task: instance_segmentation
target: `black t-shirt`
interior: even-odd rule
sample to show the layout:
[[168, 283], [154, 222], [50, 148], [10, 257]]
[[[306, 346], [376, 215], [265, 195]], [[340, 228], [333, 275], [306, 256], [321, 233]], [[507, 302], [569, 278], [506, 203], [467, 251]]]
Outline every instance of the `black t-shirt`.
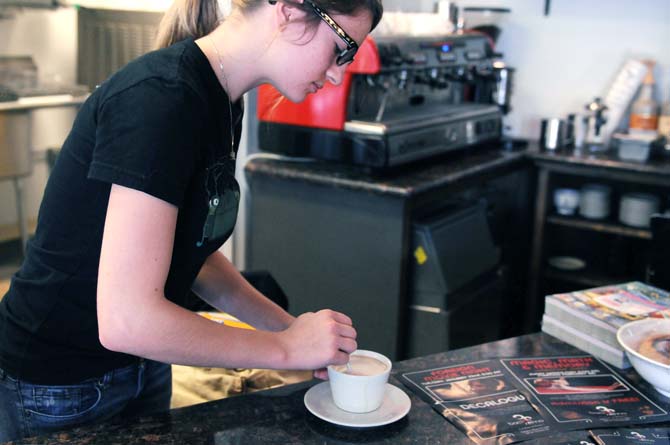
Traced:
[[[193, 282], [206, 258], [223, 244], [232, 231], [240, 189], [234, 178], [234, 160], [231, 156], [230, 118], [234, 123], [236, 147], [241, 135], [242, 101], [232, 104], [232, 117], [227, 96], [207, 59], [193, 40], [189, 39], [162, 50], [150, 53], [132, 62], [104, 82], [83, 105], [63, 146], [48, 182], [39, 212], [36, 233], [29, 243], [24, 263], [12, 279], [10, 289], [0, 304], [0, 367], [14, 377], [38, 384], [67, 384], [102, 375], [107, 371], [135, 362], [136, 357], [107, 350], [99, 343], [96, 310], [96, 287], [103, 230], [111, 184], [117, 184], [145, 192], [179, 207], [170, 269], [164, 289], [167, 299], [185, 306]], [[226, 197], [221, 205], [230, 211], [224, 228], [219, 221], [218, 236], [201, 243], [212, 196]]]

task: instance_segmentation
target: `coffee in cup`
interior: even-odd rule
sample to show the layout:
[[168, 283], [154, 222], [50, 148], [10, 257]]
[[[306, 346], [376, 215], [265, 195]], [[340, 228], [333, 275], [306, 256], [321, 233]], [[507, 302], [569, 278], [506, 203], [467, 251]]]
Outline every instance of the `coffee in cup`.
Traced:
[[386, 393], [386, 387], [392, 365], [390, 360], [381, 354], [372, 351], [358, 350], [350, 354], [349, 366], [345, 365], [332, 365], [327, 368], [333, 400], [336, 406], [345, 411], [355, 413], [364, 413], [374, 411], [380, 407]]
[[381, 361], [375, 358], [361, 355], [351, 355], [349, 363], [345, 365], [334, 366], [334, 369], [339, 372], [346, 374], [358, 376], [369, 376], [381, 374], [388, 369], [387, 365]]

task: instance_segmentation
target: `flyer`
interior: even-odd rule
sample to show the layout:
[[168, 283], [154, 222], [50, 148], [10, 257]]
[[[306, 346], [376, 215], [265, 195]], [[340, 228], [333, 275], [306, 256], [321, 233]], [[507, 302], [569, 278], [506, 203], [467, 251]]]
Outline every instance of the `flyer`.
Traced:
[[529, 404], [525, 396], [515, 387], [511, 378], [497, 360], [486, 360], [464, 364], [406, 373], [402, 375], [402, 382], [414, 391], [442, 415], [467, 435], [470, 439], [479, 444], [507, 444], [544, 436], [555, 432], [554, 428]]
[[573, 431], [554, 434], [548, 437], [539, 438], [528, 442], [524, 442], [524, 445], [528, 444], [529, 445], [597, 445], [588, 430], [583, 430], [579, 431]]
[[580, 438], [571, 440], [558, 440], [549, 442], [545, 445], [597, 445], [591, 435], [590, 435], [585, 431], [580, 432], [581, 436]]
[[637, 429], [625, 428], [620, 429], [600, 430], [591, 431], [591, 435], [598, 445], [670, 445], [670, 428], [639, 428]]
[[534, 405], [544, 418], [553, 420], [562, 426], [575, 429], [620, 426], [669, 420], [668, 412], [629, 384], [613, 370], [592, 356], [584, 355], [578, 356], [517, 358], [499, 360], [527, 393]]

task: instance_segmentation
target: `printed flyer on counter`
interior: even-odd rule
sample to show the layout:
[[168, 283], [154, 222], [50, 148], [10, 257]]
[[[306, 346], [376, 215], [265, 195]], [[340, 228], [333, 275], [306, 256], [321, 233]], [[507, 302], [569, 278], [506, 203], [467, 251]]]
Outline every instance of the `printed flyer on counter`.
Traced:
[[527, 392], [533, 404], [546, 420], [552, 420], [565, 427], [572, 429], [625, 426], [635, 423], [644, 423], [669, 420], [668, 412], [629, 384], [613, 370], [591, 355], [558, 357], [501, 359], [501, 363]]
[[552, 441], [547, 443], [546, 445], [597, 445], [591, 435], [586, 431], [580, 431], [581, 436], [579, 439], [560, 441]]
[[597, 430], [590, 432], [597, 445], [670, 445], [670, 429], [666, 428], [639, 428], [637, 429], [625, 428], [619, 429]]
[[529, 403], [526, 398], [515, 386], [512, 379], [501, 366], [498, 360], [486, 360], [453, 366], [406, 373], [402, 375], [402, 381], [433, 407], [437, 411], [465, 433], [470, 439], [479, 444], [505, 444], [522, 441], [551, 434], [555, 431]]
[[596, 445], [593, 441], [590, 436], [586, 436], [581, 440], [569, 441], [561, 442], [557, 444], [552, 443], [552, 445]]

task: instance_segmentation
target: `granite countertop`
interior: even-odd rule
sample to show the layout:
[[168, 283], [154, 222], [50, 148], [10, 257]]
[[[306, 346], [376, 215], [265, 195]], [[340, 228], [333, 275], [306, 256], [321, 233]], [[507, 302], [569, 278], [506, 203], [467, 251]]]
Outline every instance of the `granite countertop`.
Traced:
[[[228, 444], [429, 444], [471, 445], [471, 441], [424, 402], [411, 393], [398, 381], [397, 376], [403, 372], [492, 358], [578, 354], [582, 352], [548, 335], [538, 333], [395, 363], [391, 382], [409, 394], [412, 404], [409, 414], [404, 418], [387, 426], [365, 429], [339, 427], [318, 419], [307, 411], [303, 402], [304, 393], [319, 381], [307, 382], [243, 396], [234, 397], [175, 410], [163, 415], [127, 421], [121, 421], [81, 428], [68, 432], [18, 441], [14, 444], [46, 444], [69, 443], [74, 445], [97, 444], [140, 444], [153, 443], [183, 445]], [[657, 394], [633, 372], [622, 372], [630, 381], [645, 392]], [[670, 410], [670, 400], [657, 395], [658, 403]], [[559, 437], [563, 439], [579, 439], [581, 433], [567, 433]], [[547, 444], [546, 438], [523, 443], [537, 445]]]
[[622, 172], [630, 172], [654, 175], [670, 175], [670, 157], [654, 157], [645, 162], [624, 161], [618, 157], [616, 151], [612, 149], [602, 153], [593, 153], [583, 150], [567, 149], [556, 151], [540, 151], [536, 146], [526, 152], [528, 157], [538, 162], [545, 163], [558, 163], [579, 166], [604, 168]]
[[663, 178], [670, 178], [670, 158], [652, 159], [644, 163], [619, 160], [614, 150], [599, 154], [593, 154], [579, 150], [567, 149], [553, 152], [540, 150], [536, 142], [529, 142], [525, 148], [513, 150], [506, 150], [499, 144], [491, 144], [451, 153], [384, 172], [376, 172], [357, 167], [320, 161], [277, 160], [269, 156], [252, 157], [245, 167], [246, 174], [251, 178], [258, 175], [262, 175], [297, 181], [303, 181], [328, 186], [363, 191], [372, 193], [408, 197], [430, 190], [454, 184], [458, 182], [519, 165], [529, 161], [538, 164], [557, 164], [564, 167], [577, 166], [584, 168], [605, 169], [614, 172], [639, 174]]
[[336, 187], [358, 190], [373, 193], [407, 197], [429, 190], [445, 186], [520, 163], [526, 160], [526, 149], [508, 150], [501, 149], [499, 144], [479, 146], [475, 149], [450, 153], [440, 157], [426, 160], [382, 173], [345, 165], [319, 161], [307, 162], [259, 158], [253, 158], [246, 164], [245, 169], [248, 176], [263, 175]]

